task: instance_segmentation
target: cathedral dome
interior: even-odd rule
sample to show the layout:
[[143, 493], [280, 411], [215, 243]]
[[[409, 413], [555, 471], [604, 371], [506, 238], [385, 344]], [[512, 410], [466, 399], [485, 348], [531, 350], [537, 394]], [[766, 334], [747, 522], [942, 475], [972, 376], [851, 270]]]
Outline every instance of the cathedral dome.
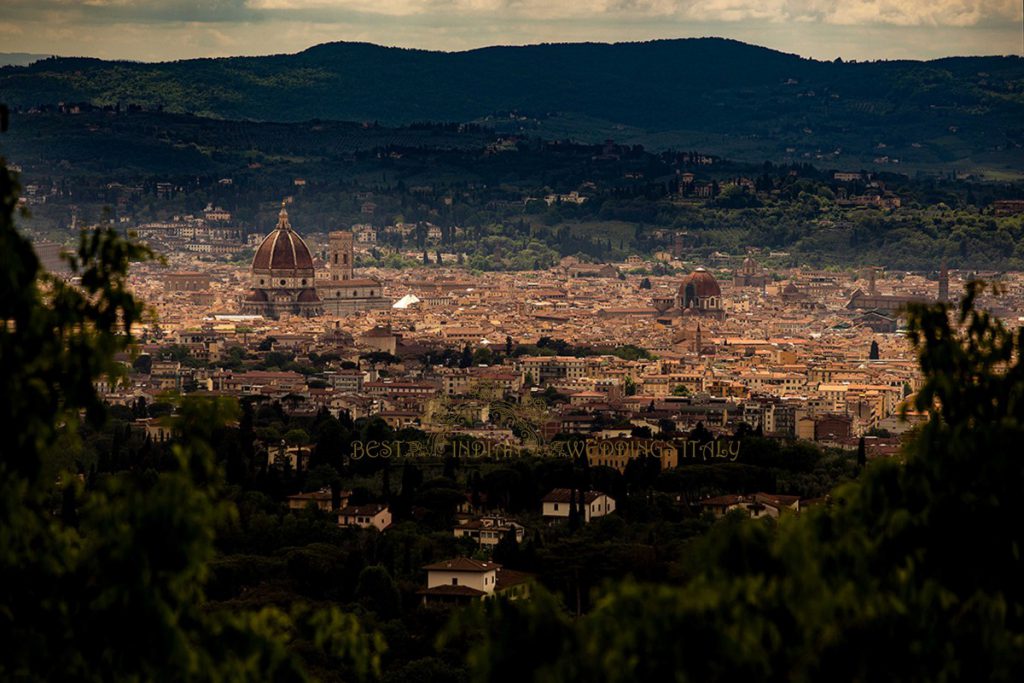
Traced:
[[311, 280], [314, 276], [313, 259], [307, 246], [300, 236], [291, 228], [283, 202], [275, 230], [264, 239], [258, 248], [252, 262], [252, 271], [257, 272], [265, 272], [272, 276], [305, 277]]
[[703, 267], [699, 267], [684, 279], [679, 288], [679, 293], [682, 298], [687, 299], [695, 297], [702, 299], [709, 297], [721, 297], [721, 290], [714, 276], [707, 272]]

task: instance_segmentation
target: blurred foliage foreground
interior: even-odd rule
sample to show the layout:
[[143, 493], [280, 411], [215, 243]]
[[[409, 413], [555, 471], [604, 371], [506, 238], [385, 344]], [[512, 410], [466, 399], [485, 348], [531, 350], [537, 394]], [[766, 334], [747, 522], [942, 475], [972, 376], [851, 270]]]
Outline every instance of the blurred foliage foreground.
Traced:
[[[577, 619], [540, 589], [529, 601], [491, 600], [455, 613], [438, 646], [465, 649], [467, 670], [475, 680], [485, 681], [942, 680], [1024, 680], [1024, 594], [1020, 505], [1024, 454], [1022, 336], [973, 306], [981, 285], [973, 285], [954, 315], [941, 305], [914, 309], [910, 329], [926, 381], [915, 406], [931, 416], [902, 462], [879, 461], [833, 493], [832, 504], [773, 525], [730, 516], [690, 549], [688, 578], [680, 585], [618, 584], [599, 591], [593, 611]], [[128, 264], [150, 255], [106, 230], [85, 235], [72, 264], [82, 283], [74, 287], [44, 275], [28, 243], [15, 229], [16, 188], [5, 171], [0, 174], [0, 403], [6, 429], [0, 451], [0, 679], [65, 680], [302, 680], [308, 676], [296, 651], [312, 649], [346, 680], [376, 678], [385, 646], [381, 635], [365, 631], [355, 617], [332, 608], [264, 609], [256, 612], [211, 610], [203, 599], [217, 521], [238, 513], [218, 495], [222, 480], [208, 442], [213, 426], [236, 418], [234, 402], [186, 400], [178, 407], [173, 471], [113, 475], [87, 493], [74, 473], [62, 470], [60, 454], [75, 440], [79, 419], [100, 420], [103, 412], [92, 381], [117, 371], [113, 354], [130, 348], [141, 306], [125, 285]]]
[[316, 650], [354, 680], [376, 676], [384, 644], [380, 635], [364, 633], [356, 619], [335, 609], [310, 609], [297, 604], [288, 612], [272, 608], [251, 612], [212, 611], [205, 608], [204, 586], [215, 551], [212, 528], [236, 511], [217, 496], [221, 479], [208, 438], [217, 426], [235, 418], [239, 408], [233, 401], [183, 401], [176, 415], [173, 471], [115, 475], [87, 495], [76, 474], [61, 469], [61, 454], [76, 437], [79, 419], [100, 420], [104, 411], [93, 387], [94, 379], [119, 373], [113, 355], [131, 347], [133, 326], [142, 308], [126, 287], [128, 263], [151, 255], [106, 229], [84, 234], [71, 268], [82, 280], [76, 287], [42, 273], [31, 246], [15, 229], [16, 187], [0, 162], [0, 413], [6, 429], [0, 449], [0, 680], [303, 680], [307, 677], [293, 647], [297, 641]]

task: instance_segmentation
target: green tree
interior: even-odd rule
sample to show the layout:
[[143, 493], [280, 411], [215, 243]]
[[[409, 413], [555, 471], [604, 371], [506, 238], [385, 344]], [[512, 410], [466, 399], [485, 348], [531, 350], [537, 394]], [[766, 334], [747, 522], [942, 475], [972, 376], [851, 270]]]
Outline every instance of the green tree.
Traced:
[[577, 491], [575, 487], [570, 489], [569, 509], [568, 512], [567, 527], [571, 533], [578, 530], [581, 524], [580, 509], [577, 505]]
[[298, 428], [293, 428], [284, 433], [283, 440], [290, 446], [298, 447], [297, 455], [298, 469], [302, 470], [306, 468], [304, 462], [304, 452], [302, 447], [310, 443], [310, 439], [309, 435], [304, 429]]
[[387, 619], [397, 617], [401, 610], [401, 596], [398, 588], [393, 578], [383, 566], [366, 566], [360, 573], [355, 593], [355, 598], [382, 618]]
[[511, 568], [518, 567], [520, 562], [520, 550], [515, 527], [510, 527], [502, 536], [494, 547], [493, 556], [494, 561], [507, 567]]
[[127, 285], [128, 264], [150, 254], [106, 228], [82, 233], [77, 253], [68, 260], [80, 283], [75, 286], [44, 274], [31, 247], [15, 228], [16, 187], [0, 159], [0, 382], [0, 414], [13, 428], [0, 445], [0, 573], [6, 579], [0, 587], [0, 678], [45, 680], [302, 679], [306, 675], [288, 643], [302, 638], [364, 679], [379, 672], [381, 636], [364, 632], [356, 619], [333, 608], [315, 611], [297, 604], [289, 613], [273, 607], [256, 612], [206, 609], [204, 589], [214, 551], [213, 528], [236, 513], [217, 493], [222, 479], [211, 444], [214, 429], [237, 416], [237, 403], [224, 399], [183, 400], [174, 419], [170, 462], [166, 471], [108, 475], [87, 489], [77, 475], [80, 465], [66, 455], [75, 452], [80, 415], [95, 426], [102, 421], [105, 409], [93, 386], [99, 378], [119, 376], [114, 354], [129, 350], [142, 307]]

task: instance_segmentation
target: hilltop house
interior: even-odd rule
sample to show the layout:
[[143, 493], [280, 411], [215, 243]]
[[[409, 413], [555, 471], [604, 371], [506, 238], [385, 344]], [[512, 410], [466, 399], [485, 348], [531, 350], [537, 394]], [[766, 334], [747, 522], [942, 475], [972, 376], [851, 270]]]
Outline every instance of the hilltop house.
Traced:
[[481, 517], [466, 519], [453, 528], [453, 533], [456, 538], [472, 538], [481, 546], [495, 546], [510, 530], [514, 531], [517, 543], [522, 543], [525, 533], [525, 528], [521, 525], [499, 516], [481, 516]]
[[313, 504], [319, 509], [327, 512], [347, 506], [352, 492], [346, 490], [338, 491], [337, 499], [330, 488], [323, 488], [317, 491], [309, 492], [301, 492], [287, 497], [289, 510], [302, 510]]
[[338, 510], [338, 525], [342, 527], [358, 527], [366, 529], [372, 528], [381, 531], [390, 526], [392, 519], [391, 512], [387, 505], [376, 503], [358, 506], [346, 506]]
[[[573, 500], [574, 489], [562, 488], [557, 488], [548, 493], [542, 500], [542, 516], [549, 519], [568, 518], [570, 514], [570, 506], [578, 503], [579, 494], [575, 495], [577, 500]], [[606, 494], [596, 491], [583, 492], [584, 506], [584, 513], [583, 522], [589, 522], [594, 517], [601, 517], [615, 511], [615, 500]]]
[[756, 493], [751, 495], [741, 494], [729, 494], [705, 499], [700, 502], [701, 509], [712, 513], [717, 517], [721, 517], [734, 510], [741, 509], [748, 513], [750, 517], [755, 519], [767, 517], [776, 519], [786, 511], [799, 512], [801, 500], [799, 496], [762, 493]]
[[531, 575], [506, 569], [497, 563], [461, 557], [428, 565], [423, 568], [427, 571], [427, 588], [419, 591], [425, 605], [429, 602], [454, 603], [463, 603], [496, 595], [503, 595], [512, 599], [526, 598], [529, 594], [529, 583]]

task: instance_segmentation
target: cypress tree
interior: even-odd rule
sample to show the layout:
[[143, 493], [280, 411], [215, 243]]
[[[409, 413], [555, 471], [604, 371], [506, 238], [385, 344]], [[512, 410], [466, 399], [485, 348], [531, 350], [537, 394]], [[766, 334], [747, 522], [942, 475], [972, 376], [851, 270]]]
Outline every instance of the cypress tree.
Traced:
[[579, 512], [576, 506], [576, 489], [574, 486], [570, 491], [568, 522], [569, 531], [575, 531], [579, 528], [580, 524]]

